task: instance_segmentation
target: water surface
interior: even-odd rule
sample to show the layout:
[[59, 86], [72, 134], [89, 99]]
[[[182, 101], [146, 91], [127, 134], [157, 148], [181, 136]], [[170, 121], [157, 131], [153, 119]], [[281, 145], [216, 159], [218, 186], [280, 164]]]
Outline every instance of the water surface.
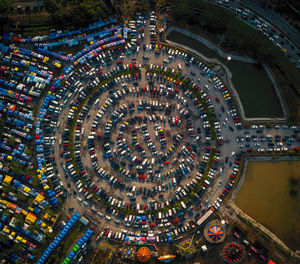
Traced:
[[282, 240], [285, 244], [293, 250], [300, 249], [300, 161], [250, 161], [248, 164], [244, 182], [236, 197], [235, 204], [250, 216], [266, 227]]

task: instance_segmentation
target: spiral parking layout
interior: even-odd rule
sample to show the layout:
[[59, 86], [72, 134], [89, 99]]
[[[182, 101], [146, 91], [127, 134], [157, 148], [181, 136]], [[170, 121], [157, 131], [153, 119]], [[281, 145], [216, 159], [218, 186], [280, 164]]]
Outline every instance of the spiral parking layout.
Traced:
[[[1, 188], [0, 235], [7, 238], [6, 246], [18, 245], [26, 255], [15, 254], [8, 259], [13, 262], [32, 260], [38, 263], [52, 262], [75, 263], [83, 258], [79, 255], [85, 251], [86, 243], [98, 243], [103, 239], [112, 240], [119, 243], [141, 245], [144, 250], [150, 248], [151, 243], [171, 242], [183, 236], [189, 236], [220, 208], [223, 201], [235, 184], [240, 168], [240, 163], [245, 154], [277, 154], [296, 153], [298, 149], [298, 126], [283, 126], [247, 125], [242, 122], [234, 100], [226, 83], [226, 72], [221, 64], [212, 64], [184, 50], [158, 42], [156, 30], [156, 15], [152, 12], [133, 21], [125, 20], [123, 25], [118, 25], [116, 18], [99, 21], [84, 29], [50, 34], [34, 38], [10, 37], [11, 45], [0, 44], [1, 65], [0, 94], [1, 130], [0, 146], [1, 150], [0, 175]], [[84, 43], [84, 48], [74, 54], [53, 51], [53, 47], [67, 46], [72, 47]], [[212, 230], [213, 240], [221, 240], [221, 228], [217, 225]], [[58, 256], [62, 249], [62, 241], [69, 246], [64, 256]], [[41, 244], [48, 239], [52, 242], [46, 246]], [[77, 246], [70, 247], [75, 240]], [[41, 248], [43, 252], [33, 254]]]
[[[206, 102], [202, 105], [193, 92], [182, 83], [183, 76], [175, 75], [174, 69], [170, 77], [153, 73], [158, 67], [145, 65], [148, 70], [144, 77], [154, 84], [140, 87], [141, 73], [124, 74], [105, 84], [95, 88], [92, 81], [87, 86], [89, 90], [94, 90], [86, 105], [82, 104], [76, 112], [71, 108], [68, 117], [68, 122], [73, 124], [74, 132], [74, 145], [69, 147], [74, 150], [75, 162], [67, 167], [71, 169], [75, 166], [79, 171], [82, 180], [90, 189], [84, 187], [80, 181], [77, 186], [82, 193], [88, 198], [92, 197], [92, 192], [99, 199], [119, 210], [129, 209], [134, 214], [155, 211], [165, 211], [171, 215], [179, 213], [174, 209], [176, 205], [186, 209], [184, 201], [190, 192], [198, 188], [208, 163], [211, 156], [211, 148], [201, 143], [201, 137], [194, 134], [204, 129], [207, 135], [211, 135], [210, 123], [207, 119]], [[81, 158], [83, 151], [88, 151], [95, 176], [92, 181], [86, 173], [87, 165], [83, 164]], [[177, 185], [185, 181], [187, 185], [186, 191], [178, 189], [174, 197], [170, 197], [170, 193], [175, 189]], [[201, 93], [199, 86], [194, 86], [194, 90], [199, 91], [198, 96], [200, 100], [209, 102], [209, 98], [205, 93]], [[133, 61], [128, 70], [141, 70], [137, 62]], [[106, 194], [109, 187], [116, 193], [114, 197]], [[84, 121], [90, 122], [87, 131], [82, 128]], [[132, 87], [127, 84], [130, 79], [135, 83]], [[171, 200], [164, 202], [164, 194]], [[200, 168], [198, 172], [195, 170], [196, 164]], [[202, 120], [197, 118], [200, 113]], [[100, 182], [100, 188], [95, 182]], [[148, 198], [156, 198], [151, 200], [147, 202]], [[211, 179], [214, 172], [210, 172]], [[156, 137], [151, 139], [150, 134]], [[157, 87], [153, 86], [158, 81]], [[104, 183], [108, 184], [106, 189]], [[75, 115], [79, 119], [74, 119]], [[68, 159], [69, 155], [64, 155]]]

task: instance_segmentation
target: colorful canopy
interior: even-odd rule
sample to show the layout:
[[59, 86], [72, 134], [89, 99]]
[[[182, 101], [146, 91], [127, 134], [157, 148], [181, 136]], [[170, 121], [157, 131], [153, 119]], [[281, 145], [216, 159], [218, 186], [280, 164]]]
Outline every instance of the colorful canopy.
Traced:
[[213, 241], [219, 241], [224, 235], [224, 231], [220, 226], [214, 225], [215, 226], [211, 226], [208, 230], [208, 237]]
[[267, 264], [277, 264], [275, 262], [270, 259]]
[[145, 262], [149, 261], [151, 254], [150, 250], [148, 248], [144, 247], [143, 247], [139, 249], [137, 253], [137, 259], [141, 262]]

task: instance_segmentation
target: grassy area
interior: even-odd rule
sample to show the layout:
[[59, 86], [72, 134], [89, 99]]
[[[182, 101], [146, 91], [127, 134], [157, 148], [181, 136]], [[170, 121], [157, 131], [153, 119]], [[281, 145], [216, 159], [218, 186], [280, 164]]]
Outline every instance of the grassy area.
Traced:
[[53, 27], [53, 23], [51, 21], [51, 16], [48, 14], [38, 14], [36, 15], [30, 15], [22, 16], [17, 19], [15, 17], [11, 17], [11, 21], [12, 21], [10, 25], [11, 26], [11, 30], [25, 35], [34, 35], [46, 33], [49, 33], [49, 30]]
[[83, 231], [85, 227], [82, 223], [78, 222], [69, 232], [64, 239], [63, 242], [61, 242], [55, 250], [49, 257], [46, 262], [48, 264], [57, 263], [61, 263], [61, 259], [72, 249], [70, 248], [80, 237], [80, 235]]
[[92, 261], [92, 264], [105, 264], [109, 263], [110, 260], [112, 256], [113, 252], [113, 248], [109, 244], [103, 243], [98, 246], [98, 247]]

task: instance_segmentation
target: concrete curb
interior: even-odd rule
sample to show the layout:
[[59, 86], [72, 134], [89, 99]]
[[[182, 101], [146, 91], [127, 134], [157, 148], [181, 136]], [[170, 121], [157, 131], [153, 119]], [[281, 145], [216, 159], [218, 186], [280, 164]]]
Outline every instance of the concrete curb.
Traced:
[[[280, 102], [283, 113], [284, 118], [246, 118], [243, 106], [237, 91], [234, 86], [231, 80], [232, 74], [226, 65], [225, 65], [217, 59], [213, 58], [212, 59], [208, 58], [204, 55], [184, 45], [178, 44], [175, 42], [168, 40], [165, 41], [175, 47], [182, 48], [196, 55], [208, 63], [214, 63], [220, 65], [225, 69], [226, 73], [226, 78], [223, 78], [223, 80], [227, 85], [232, 95], [235, 99], [237, 103], [237, 106], [241, 115], [242, 121], [247, 122], [287, 122], [287, 113], [282, 96], [275, 80], [270, 70], [267, 66], [263, 64], [263, 66], [272, 82], [274, 86], [275, 90]], [[209, 48], [217, 52], [221, 56], [225, 58], [229, 56], [233, 59], [236, 60], [249, 63], [254, 63], [258, 62], [252, 59], [240, 56], [232, 55], [224, 52], [212, 44], [212, 43], [198, 35], [180, 28], [173, 26], [167, 29], [167, 34], [173, 31], [176, 31], [186, 35], [199, 41], [205, 45]]]

